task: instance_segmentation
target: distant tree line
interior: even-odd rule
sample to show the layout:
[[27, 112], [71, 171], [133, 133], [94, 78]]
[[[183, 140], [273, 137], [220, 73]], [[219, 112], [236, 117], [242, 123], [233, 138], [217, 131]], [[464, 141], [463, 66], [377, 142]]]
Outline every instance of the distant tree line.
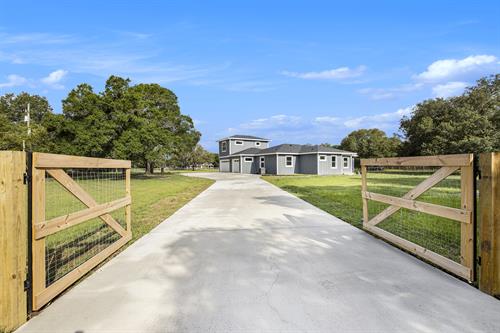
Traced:
[[[156, 84], [146, 84], [130, 85], [130, 80], [112, 75], [106, 82], [104, 92], [96, 93], [89, 84], [81, 84], [74, 88], [62, 102], [62, 114], [55, 114], [45, 97], [25, 93], [0, 95], [0, 150], [21, 150], [24, 141], [28, 149], [35, 151], [108, 158], [131, 159], [135, 166], [143, 167], [149, 172], [153, 172], [155, 167], [180, 167], [185, 168], [204, 163], [215, 163], [215, 155], [206, 151], [198, 144], [201, 136], [200, 132], [196, 130], [190, 117], [181, 113], [176, 95], [171, 91]], [[27, 135], [27, 125], [24, 118], [28, 102], [30, 106], [32, 135]]]
[[477, 153], [495, 151], [500, 151], [500, 73], [477, 80], [476, 85], [470, 87], [460, 96], [445, 99], [439, 98], [426, 100], [416, 105], [409, 116], [404, 116], [400, 122], [400, 134], [389, 137], [382, 131], [378, 129], [361, 129], [352, 132], [342, 140], [339, 148], [355, 152], [362, 158], [373, 157], [408, 156], [419, 156], [445, 154], [470, 153]]

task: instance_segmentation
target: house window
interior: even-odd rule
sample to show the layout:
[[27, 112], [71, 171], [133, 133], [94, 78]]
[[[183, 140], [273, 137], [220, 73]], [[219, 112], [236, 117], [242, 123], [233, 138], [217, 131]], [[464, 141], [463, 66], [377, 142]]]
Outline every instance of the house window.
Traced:
[[335, 168], [336, 170], [337, 166], [337, 158], [336, 156], [332, 156], [332, 161], [331, 168]]
[[243, 141], [235, 141], [235, 145], [243, 145]]
[[265, 157], [260, 157], [260, 168], [265, 168]]
[[349, 157], [344, 157], [343, 160], [343, 167], [345, 168], [349, 168]]
[[255, 142], [255, 146], [260, 146], [261, 144], [261, 142]]
[[244, 160], [246, 162], [253, 162], [253, 157], [245, 157]]
[[285, 159], [286, 157], [286, 162], [285, 166], [288, 167], [293, 167], [293, 157], [291, 156], [286, 156]]
[[320, 161], [326, 161], [326, 156], [324, 155], [320, 155], [319, 158]]
[[226, 143], [225, 141], [221, 143], [221, 150], [222, 152], [226, 152], [227, 148], [227, 141]]

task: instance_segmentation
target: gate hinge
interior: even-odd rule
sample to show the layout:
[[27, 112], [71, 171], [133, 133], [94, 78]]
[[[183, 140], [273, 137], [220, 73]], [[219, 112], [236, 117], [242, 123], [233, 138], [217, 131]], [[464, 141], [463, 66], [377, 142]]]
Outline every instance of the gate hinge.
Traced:
[[481, 265], [481, 256], [478, 256], [476, 262], [477, 260], [477, 263], [480, 267]]
[[31, 182], [31, 178], [29, 174], [28, 173], [24, 173], [23, 178], [23, 184], [25, 184], [25, 185], [30, 183]]
[[31, 284], [29, 280], [25, 280], [24, 283], [24, 291], [28, 291], [31, 287]]

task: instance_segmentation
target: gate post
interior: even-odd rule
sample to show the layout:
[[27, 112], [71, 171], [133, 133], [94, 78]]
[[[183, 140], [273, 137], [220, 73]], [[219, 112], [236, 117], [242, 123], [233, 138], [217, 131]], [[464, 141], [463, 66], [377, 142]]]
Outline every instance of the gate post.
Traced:
[[27, 188], [25, 184], [26, 152], [0, 151], [0, 278], [0, 331], [10, 331], [15, 329], [25, 322], [27, 318], [27, 297], [25, 289], [27, 266], [27, 244], [28, 240], [27, 231]]
[[479, 215], [480, 229], [480, 251], [481, 265], [480, 272], [479, 287], [482, 291], [491, 295], [500, 296], [500, 153], [482, 153], [479, 160], [481, 176], [480, 182], [479, 205], [480, 217]]

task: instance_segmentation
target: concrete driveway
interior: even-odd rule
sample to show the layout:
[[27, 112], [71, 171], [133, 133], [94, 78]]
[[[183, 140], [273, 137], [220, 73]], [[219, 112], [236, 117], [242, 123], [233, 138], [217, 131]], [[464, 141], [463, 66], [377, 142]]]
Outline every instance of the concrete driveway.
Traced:
[[476, 332], [500, 332], [500, 301], [484, 294], [463, 282], [390, 246], [254, 176], [226, 174], [191, 174], [217, 179], [215, 184], [99, 270], [60, 298], [17, 332], [318, 332]]

